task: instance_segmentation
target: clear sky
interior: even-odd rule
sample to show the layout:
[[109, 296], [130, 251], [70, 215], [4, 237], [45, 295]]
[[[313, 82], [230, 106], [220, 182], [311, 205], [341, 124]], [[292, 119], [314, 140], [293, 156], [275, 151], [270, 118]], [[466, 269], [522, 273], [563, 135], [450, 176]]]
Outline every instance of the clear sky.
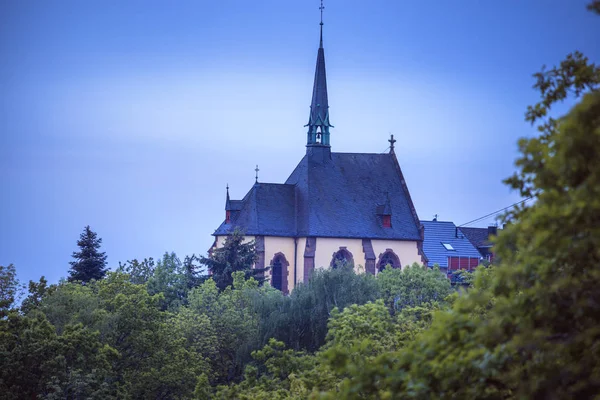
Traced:
[[[211, 234], [224, 218], [225, 184], [230, 184], [232, 198], [241, 198], [253, 185], [255, 164], [259, 164], [262, 182], [284, 182], [304, 153], [311, 91], [318, 43], [318, 0], [125, 1], [107, 0], [0, 1], [0, 265], [14, 263], [23, 282], [45, 275], [51, 283], [67, 275], [71, 253], [84, 226], [88, 224], [101, 236], [111, 268], [130, 258], [159, 257], [167, 250], [180, 255], [206, 253], [213, 240]], [[383, 152], [390, 132], [397, 138], [397, 153], [420, 219], [431, 219], [433, 215], [461, 224], [520, 200], [500, 181], [514, 171], [517, 138], [535, 133], [522, 119], [527, 105], [537, 100], [531, 75], [543, 64], [557, 64], [568, 52], [579, 49], [593, 60], [600, 60], [600, 19], [585, 10], [585, 0], [534, 0], [384, 1], [326, 0], [324, 38], [328, 80], [333, 152]], [[495, 221], [491, 218], [480, 223], [482, 227]]]

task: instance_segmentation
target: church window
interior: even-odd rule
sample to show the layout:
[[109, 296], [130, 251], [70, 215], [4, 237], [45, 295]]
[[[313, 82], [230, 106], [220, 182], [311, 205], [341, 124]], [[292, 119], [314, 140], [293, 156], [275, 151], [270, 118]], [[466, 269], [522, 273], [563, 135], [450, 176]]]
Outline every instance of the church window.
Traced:
[[389, 265], [393, 268], [401, 268], [401, 264], [398, 256], [390, 249], [386, 249], [384, 253], [380, 255], [378, 266], [379, 266], [379, 271], [383, 271], [386, 267], [388, 265]]
[[330, 265], [332, 268], [336, 268], [340, 266], [345, 266], [353, 264], [353, 257], [351, 253], [344, 247], [340, 247], [340, 250], [334, 253]]
[[288, 289], [287, 281], [288, 269], [289, 263], [283, 254], [284, 253], [277, 253], [271, 262], [271, 286], [287, 294]]
[[231, 211], [227, 210], [226, 213], [226, 218], [225, 223], [230, 223], [231, 219]]

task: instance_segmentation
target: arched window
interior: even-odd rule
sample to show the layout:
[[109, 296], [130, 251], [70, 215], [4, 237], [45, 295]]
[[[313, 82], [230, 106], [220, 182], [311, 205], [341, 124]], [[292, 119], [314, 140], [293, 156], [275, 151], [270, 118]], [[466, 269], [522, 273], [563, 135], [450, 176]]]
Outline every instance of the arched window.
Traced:
[[330, 265], [332, 268], [336, 268], [339, 266], [344, 266], [349, 265], [353, 263], [353, 255], [344, 247], [340, 247], [340, 250], [334, 253]]
[[271, 263], [271, 285], [275, 288], [287, 294], [288, 292], [288, 269], [289, 263], [283, 253], [276, 253]]
[[398, 256], [391, 249], [387, 249], [384, 253], [380, 255], [378, 265], [380, 271], [384, 270], [388, 264], [393, 268], [401, 268], [401, 264]]

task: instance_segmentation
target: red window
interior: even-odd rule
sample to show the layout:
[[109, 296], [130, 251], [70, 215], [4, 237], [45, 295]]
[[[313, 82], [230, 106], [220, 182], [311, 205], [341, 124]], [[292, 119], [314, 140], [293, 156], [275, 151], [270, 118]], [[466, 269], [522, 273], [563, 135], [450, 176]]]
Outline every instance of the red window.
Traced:
[[230, 223], [230, 212], [228, 209], [226, 212], [226, 221], [224, 222], [229, 223]]
[[383, 227], [390, 228], [391, 226], [391, 215], [383, 215]]
[[451, 270], [459, 270], [459, 269], [471, 271], [475, 270], [479, 264], [479, 259], [472, 257], [459, 257], [455, 256], [453, 257], [449, 257], [449, 262], [448, 269]]

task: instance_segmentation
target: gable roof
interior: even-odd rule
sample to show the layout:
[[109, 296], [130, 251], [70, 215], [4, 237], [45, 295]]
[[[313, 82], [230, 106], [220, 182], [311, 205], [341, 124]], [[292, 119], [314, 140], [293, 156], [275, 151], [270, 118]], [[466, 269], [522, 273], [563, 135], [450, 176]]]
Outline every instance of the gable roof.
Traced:
[[[467, 257], [480, 258], [481, 254], [479, 252], [466, 236], [461, 233], [461, 228], [457, 228], [453, 222], [439, 221], [421, 221], [424, 227], [424, 233], [423, 250], [428, 260], [428, 266], [432, 266], [437, 263], [440, 267], [448, 267], [448, 257]], [[448, 243], [455, 250], [447, 250], [442, 243]]]
[[492, 243], [489, 240], [489, 228], [480, 228], [464, 227], [459, 228], [474, 246], [479, 247], [491, 247]]
[[[254, 186], [242, 201], [244, 205], [237, 216], [228, 224], [223, 223], [213, 235], [229, 234], [236, 225], [249, 235], [336, 237], [407, 240], [421, 240], [420, 225], [398, 163], [394, 154], [334, 153], [319, 149], [303, 157], [284, 185], [258, 183]], [[391, 228], [383, 228], [380, 215], [382, 205], [391, 212]]]

